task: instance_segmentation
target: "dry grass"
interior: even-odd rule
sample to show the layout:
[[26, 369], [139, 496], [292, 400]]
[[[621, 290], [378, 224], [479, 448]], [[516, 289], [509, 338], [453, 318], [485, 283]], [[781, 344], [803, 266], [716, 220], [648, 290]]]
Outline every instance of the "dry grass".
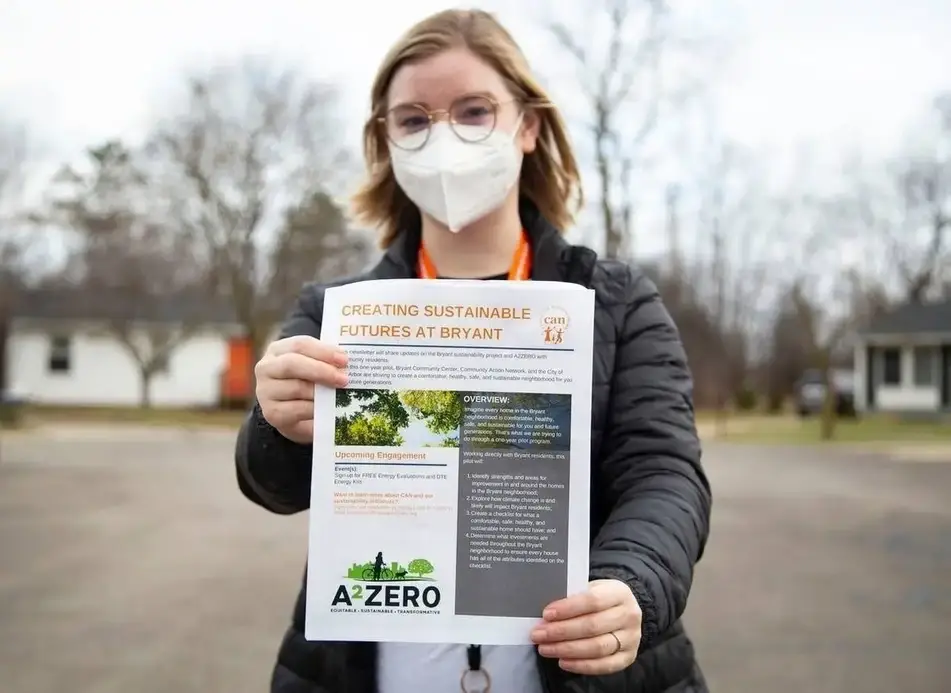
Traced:
[[[181, 427], [214, 427], [237, 428], [246, 412], [215, 409], [189, 409], [117, 407], [69, 407], [27, 406], [24, 412], [22, 425], [26, 427], [40, 426], [59, 422], [75, 424], [116, 425], [130, 424]], [[808, 444], [821, 442], [819, 421], [815, 418], [804, 420], [789, 415], [769, 416], [760, 414], [732, 413], [720, 418], [710, 411], [697, 412], [697, 424], [701, 437], [707, 440], [743, 443]], [[888, 442], [911, 443], [951, 443], [951, 420], [913, 421], [884, 416], [868, 416], [853, 420], [841, 420], [837, 423], [833, 443], [867, 443]]]
[[[819, 418], [801, 419], [789, 416], [750, 416], [733, 415], [720, 422], [708, 417], [698, 418], [698, 427], [703, 438], [734, 442], [789, 444], [807, 444], [822, 443]], [[924, 420], [912, 420], [891, 416], [873, 415], [854, 419], [842, 419], [837, 422], [832, 443], [854, 443], [899, 442], [908, 443], [951, 442], [951, 421], [946, 419]]]

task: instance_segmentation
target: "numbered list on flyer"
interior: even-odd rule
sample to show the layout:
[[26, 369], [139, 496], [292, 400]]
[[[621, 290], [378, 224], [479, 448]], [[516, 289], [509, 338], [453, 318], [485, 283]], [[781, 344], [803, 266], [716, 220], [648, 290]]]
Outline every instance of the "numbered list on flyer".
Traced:
[[313, 475], [310, 519], [306, 634], [308, 639], [453, 643], [526, 644], [547, 603], [585, 589], [588, 577], [591, 367], [594, 293], [577, 285], [549, 282], [387, 280], [363, 282], [327, 290], [320, 339], [343, 346], [349, 356], [347, 389], [316, 388]]

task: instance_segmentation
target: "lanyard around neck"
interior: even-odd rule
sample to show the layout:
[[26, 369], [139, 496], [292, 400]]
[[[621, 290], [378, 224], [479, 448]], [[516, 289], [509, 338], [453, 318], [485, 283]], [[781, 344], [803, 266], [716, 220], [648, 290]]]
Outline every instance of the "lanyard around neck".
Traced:
[[[514, 281], [525, 281], [530, 279], [532, 257], [530, 244], [523, 229], [519, 239], [508, 274], [507, 279]], [[424, 246], [420, 246], [418, 258], [418, 276], [422, 279], [437, 279], [439, 275]]]

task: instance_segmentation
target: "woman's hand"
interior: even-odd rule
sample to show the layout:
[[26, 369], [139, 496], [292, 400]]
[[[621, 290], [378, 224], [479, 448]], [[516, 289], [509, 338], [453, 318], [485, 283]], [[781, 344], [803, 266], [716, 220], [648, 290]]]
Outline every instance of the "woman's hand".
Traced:
[[334, 388], [346, 387], [347, 377], [343, 369], [347, 362], [346, 354], [339, 348], [309, 336], [293, 336], [273, 342], [255, 367], [256, 385], [256, 396], [265, 419], [286, 438], [300, 444], [311, 444], [313, 440], [313, 413], [314, 385], [319, 384]]
[[597, 675], [614, 673], [629, 667], [635, 660], [640, 642], [642, 613], [630, 588], [619, 580], [608, 579], [591, 581], [587, 592], [553, 602], [544, 610], [542, 623], [531, 634], [541, 656], [559, 659], [559, 666], [566, 671], [584, 675]]

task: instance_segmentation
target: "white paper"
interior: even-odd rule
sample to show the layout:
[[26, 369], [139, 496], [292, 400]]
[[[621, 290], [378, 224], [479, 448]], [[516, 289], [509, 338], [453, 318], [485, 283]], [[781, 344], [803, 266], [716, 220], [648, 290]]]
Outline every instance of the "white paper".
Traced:
[[590, 421], [594, 293], [578, 285], [550, 282], [380, 280], [331, 288], [326, 291], [321, 340], [342, 345], [350, 356], [348, 389], [316, 388], [313, 474], [310, 520], [306, 637], [311, 640], [507, 644], [526, 644], [547, 603], [587, 589], [589, 560]]

